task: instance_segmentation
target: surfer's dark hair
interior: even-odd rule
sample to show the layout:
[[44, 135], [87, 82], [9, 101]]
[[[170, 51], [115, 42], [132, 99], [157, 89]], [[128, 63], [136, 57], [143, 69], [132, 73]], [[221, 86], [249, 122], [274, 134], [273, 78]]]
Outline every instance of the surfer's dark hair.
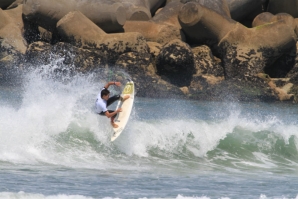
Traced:
[[101, 98], [104, 96], [108, 95], [109, 93], [110, 95], [110, 91], [108, 89], [104, 88], [101, 92]]

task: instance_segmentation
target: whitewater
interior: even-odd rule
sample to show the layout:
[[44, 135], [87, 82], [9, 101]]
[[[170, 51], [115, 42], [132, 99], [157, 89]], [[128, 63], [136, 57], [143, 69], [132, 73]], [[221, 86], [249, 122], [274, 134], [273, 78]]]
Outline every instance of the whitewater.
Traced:
[[[200, 199], [219, 198], [223, 199], [242, 198], [279, 199], [298, 198], [298, 125], [298, 108], [296, 104], [276, 103], [243, 103], [236, 101], [211, 102], [176, 99], [159, 99], [135, 97], [135, 104], [127, 127], [115, 142], [109, 142], [112, 131], [108, 118], [94, 114], [94, 104], [97, 94], [108, 79], [96, 74], [78, 74], [57, 78], [53, 71], [54, 63], [50, 66], [42, 66], [43, 70], [32, 70], [24, 75], [22, 86], [11, 89], [0, 88], [0, 198], [19, 199], [27, 198], [34, 199], [140, 198], [157, 198]], [[112, 88], [112, 94], [120, 93], [121, 88]]]

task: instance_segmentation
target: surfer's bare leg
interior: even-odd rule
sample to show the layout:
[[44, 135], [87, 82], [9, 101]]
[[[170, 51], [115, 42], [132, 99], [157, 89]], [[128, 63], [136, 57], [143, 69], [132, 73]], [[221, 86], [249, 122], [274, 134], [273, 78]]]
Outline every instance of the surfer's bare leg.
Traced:
[[117, 128], [119, 126], [117, 124], [111, 121], [111, 124], [113, 128]]
[[113, 128], [117, 128], [119, 126], [115, 123], [114, 122], [115, 117], [112, 117], [111, 120], [111, 126], [112, 124]]

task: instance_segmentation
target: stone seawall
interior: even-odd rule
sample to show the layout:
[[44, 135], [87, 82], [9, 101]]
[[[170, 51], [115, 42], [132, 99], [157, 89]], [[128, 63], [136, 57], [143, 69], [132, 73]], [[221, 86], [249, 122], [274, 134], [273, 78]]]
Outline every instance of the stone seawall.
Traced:
[[[65, 60], [63, 68], [72, 67], [75, 73], [102, 73], [103, 79], [106, 70], [113, 71], [122, 70], [129, 74], [136, 83], [137, 95], [145, 97], [175, 97], [200, 100], [224, 100], [231, 99], [243, 101], [256, 101], [275, 102], [279, 101], [298, 102], [297, 36], [298, 30], [297, 8], [298, 0], [285, 1], [281, 0], [169, 0], [165, 1], [139, 0], [55, 0], [48, 1], [39, 0], [7, 0], [0, 3], [0, 84], [4, 85], [9, 79], [13, 79], [14, 73], [18, 74], [30, 67], [45, 64], [55, 55]], [[119, 78], [115, 73], [115, 79]]]

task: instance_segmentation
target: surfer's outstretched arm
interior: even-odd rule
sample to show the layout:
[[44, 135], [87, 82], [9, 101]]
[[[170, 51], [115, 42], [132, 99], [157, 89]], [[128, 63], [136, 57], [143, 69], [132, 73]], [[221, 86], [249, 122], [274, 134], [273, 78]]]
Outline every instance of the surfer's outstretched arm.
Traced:
[[121, 82], [111, 81], [112, 82], [108, 82], [104, 87], [104, 88], [108, 89], [110, 85], [112, 85], [121, 86]]

